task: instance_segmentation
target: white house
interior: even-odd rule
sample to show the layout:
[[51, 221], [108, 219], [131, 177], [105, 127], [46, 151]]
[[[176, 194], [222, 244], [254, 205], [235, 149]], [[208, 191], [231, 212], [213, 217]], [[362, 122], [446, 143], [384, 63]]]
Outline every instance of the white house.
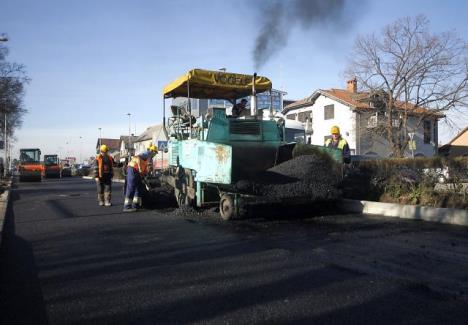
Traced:
[[[384, 135], [375, 132], [376, 128], [383, 125], [386, 119], [385, 109], [379, 111], [375, 106], [378, 102], [378, 95], [383, 97], [384, 93], [371, 94], [357, 91], [357, 80], [349, 80], [346, 90], [341, 89], [317, 90], [311, 96], [286, 106], [282, 112], [288, 119], [302, 122], [306, 130], [306, 142], [317, 145], [323, 145], [325, 141], [330, 135], [330, 128], [335, 125], [339, 126], [343, 137], [347, 140], [352, 154], [359, 155], [387, 157], [391, 155], [391, 149]], [[437, 114], [428, 114], [428, 110], [421, 108], [411, 107], [405, 112], [408, 112], [407, 128], [413, 137], [416, 147], [412, 152], [409, 145], [405, 151], [405, 156], [432, 156], [437, 153], [438, 133], [438, 119], [444, 116]], [[395, 105], [403, 112], [405, 104], [398, 101]], [[402, 122], [401, 118], [396, 116], [393, 122], [395, 126]], [[421, 117], [425, 117], [420, 124]]]
[[463, 156], [468, 157], [468, 125], [456, 135], [450, 142], [439, 148], [439, 154], [443, 156], [451, 156], [449, 157]]
[[148, 147], [152, 144], [158, 146], [158, 153], [153, 160], [156, 168], [167, 166], [167, 153], [163, 153], [165, 148], [163, 146], [167, 143], [167, 139], [164, 132], [162, 125], [155, 125], [149, 127], [141, 134], [135, 140], [133, 145], [136, 153], [138, 154], [146, 151]]
[[129, 136], [120, 136], [120, 158], [125, 157], [127, 157], [129, 154], [132, 155], [134, 154], [134, 144], [138, 137], [133, 135]]

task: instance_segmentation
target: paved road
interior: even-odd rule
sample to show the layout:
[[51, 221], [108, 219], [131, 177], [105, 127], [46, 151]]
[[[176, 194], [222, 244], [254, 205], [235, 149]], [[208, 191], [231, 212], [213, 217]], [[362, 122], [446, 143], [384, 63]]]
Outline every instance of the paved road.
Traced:
[[1, 324], [131, 323], [135, 324], [186, 323], [308, 323], [340, 324], [345, 323], [377, 324], [413, 323], [436, 324], [466, 324], [468, 317], [468, 228], [354, 215], [312, 216], [294, 219], [260, 218], [226, 224], [210, 219], [210, 213], [174, 210], [150, 210], [132, 214], [121, 214], [122, 198], [119, 185], [114, 188], [115, 205], [107, 209], [96, 205], [93, 181], [78, 179], [64, 179], [33, 183], [22, 183], [13, 191], [0, 252], [1, 262]]

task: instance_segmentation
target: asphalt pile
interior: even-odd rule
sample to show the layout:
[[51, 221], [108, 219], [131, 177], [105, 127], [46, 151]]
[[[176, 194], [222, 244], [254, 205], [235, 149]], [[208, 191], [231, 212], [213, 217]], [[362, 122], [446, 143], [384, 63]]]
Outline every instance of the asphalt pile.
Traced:
[[311, 154], [309, 155], [301, 155], [271, 168], [260, 175], [253, 182], [253, 187], [258, 194], [272, 201], [286, 201], [289, 199], [303, 199], [309, 202], [314, 201], [327, 201], [337, 199], [340, 194], [338, 187], [339, 180], [335, 166], [331, 161], [320, 154]]

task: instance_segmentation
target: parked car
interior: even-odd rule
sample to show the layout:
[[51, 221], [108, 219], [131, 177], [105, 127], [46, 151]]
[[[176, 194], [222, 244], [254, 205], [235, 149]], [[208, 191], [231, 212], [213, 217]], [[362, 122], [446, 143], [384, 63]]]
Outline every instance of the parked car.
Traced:
[[77, 176], [88, 176], [90, 174], [91, 166], [83, 164], [81, 165], [79, 165], [76, 172]]

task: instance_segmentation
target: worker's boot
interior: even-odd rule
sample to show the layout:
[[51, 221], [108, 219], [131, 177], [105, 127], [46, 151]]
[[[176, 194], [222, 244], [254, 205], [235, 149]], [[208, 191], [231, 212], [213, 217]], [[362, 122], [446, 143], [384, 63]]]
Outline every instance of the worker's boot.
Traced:
[[99, 206], [104, 206], [104, 195], [102, 194], [98, 194], [98, 202]]
[[132, 207], [135, 209], [140, 209], [142, 206], [142, 201], [141, 197], [136, 197], [136, 195], [133, 199], [132, 203]]
[[126, 197], [124, 203], [123, 213], [124, 212], [135, 212], [136, 210], [136, 209], [132, 207], [132, 204], [131, 199]]
[[105, 194], [104, 192], [104, 204], [105, 206], [109, 206], [113, 205], [111, 203], [111, 194], [110, 192], [106, 192]]

